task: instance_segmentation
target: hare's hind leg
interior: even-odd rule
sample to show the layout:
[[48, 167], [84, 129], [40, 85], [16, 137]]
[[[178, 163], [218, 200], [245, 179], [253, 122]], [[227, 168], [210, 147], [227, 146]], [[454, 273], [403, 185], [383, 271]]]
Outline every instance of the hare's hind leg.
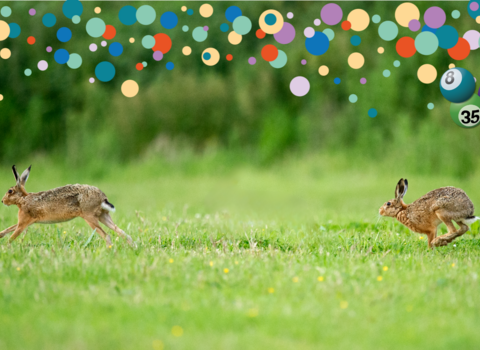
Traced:
[[116, 225], [115, 224], [112, 219], [108, 212], [103, 212], [101, 216], [99, 218], [100, 222], [102, 223], [111, 229], [116, 232], [125, 239], [126, 239], [128, 243], [132, 246], [134, 246], [134, 244], [132, 238]]
[[111, 246], [112, 244], [111, 238], [110, 237], [102, 228], [99, 224], [97, 219], [95, 218], [87, 217], [82, 218], [87, 222], [92, 229], [96, 230], [96, 231], [105, 241], [107, 245], [107, 246]]
[[448, 244], [458, 237], [462, 235], [469, 230], [468, 226], [461, 222], [455, 220], [461, 227], [457, 230], [453, 224], [451, 219], [448, 217], [448, 213], [444, 212], [442, 209], [436, 212], [438, 217], [441, 221], [445, 223], [448, 229], [448, 233], [438, 237], [433, 240], [432, 245], [435, 246], [443, 246]]
[[17, 224], [14, 225], [8, 228], [3, 231], [0, 232], [0, 238], [2, 238], [8, 233], [15, 231], [16, 227], [17, 229]]

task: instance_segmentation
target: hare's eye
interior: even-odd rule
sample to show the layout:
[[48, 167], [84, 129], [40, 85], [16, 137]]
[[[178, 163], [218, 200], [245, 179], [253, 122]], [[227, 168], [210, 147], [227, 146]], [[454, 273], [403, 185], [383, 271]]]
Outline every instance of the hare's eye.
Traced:
[[11, 190], [9, 190], [8, 193], [11, 194], [14, 192]]
[[387, 202], [387, 206], [390, 206], [392, 204], [389, 202]]

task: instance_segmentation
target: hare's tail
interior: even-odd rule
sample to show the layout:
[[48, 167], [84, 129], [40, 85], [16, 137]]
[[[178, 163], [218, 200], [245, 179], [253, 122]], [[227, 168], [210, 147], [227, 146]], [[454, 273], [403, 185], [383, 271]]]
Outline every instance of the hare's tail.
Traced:
[[467, 225], [468, 225], [472, 224], [478, 220], [480, 220], [480, 217], [475, 216], [471, 216], [469, 217], [468, 217], [462, 220], [463, 223]]
[[104, 209], [110, 212], [115, 212], [115, 208], [114, 205], [107, 201], [109, 200], [106, 199], [102, 202], [101, 207]]

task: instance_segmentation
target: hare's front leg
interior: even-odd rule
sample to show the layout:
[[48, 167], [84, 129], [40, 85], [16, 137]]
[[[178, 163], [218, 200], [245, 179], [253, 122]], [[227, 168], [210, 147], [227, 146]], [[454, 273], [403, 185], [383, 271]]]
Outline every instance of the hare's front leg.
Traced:
[[0, 238], [3, 238], [6, 234], [16, 230], [15, 229], [17, 228], [17, 224], [14, 225], [8, 228], [3, 231], [0, 232]]
[[24, 230], [34, 222], [35, 221], [30, 218], [25, 218], [21, 220], [20, 220], [15, 230], [15, 231], [10, 237], [8, 242], [10, 243], [16, 239]]
[[116, 232], [125, 239], [126, 239], [129, 244], [133, 247], [135, 247], [135, 244], [130, 236], [127, 234], [114, 223], [110, 215], [106, 212], [104, 212], [99, 218], [100, 222], [101, 222], [108, 227]]

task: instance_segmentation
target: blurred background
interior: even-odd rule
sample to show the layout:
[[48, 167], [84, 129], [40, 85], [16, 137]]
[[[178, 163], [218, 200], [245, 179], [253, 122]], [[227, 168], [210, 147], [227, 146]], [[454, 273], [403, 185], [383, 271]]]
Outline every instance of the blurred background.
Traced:
[[[367, 185], [365, 193], [371, 193], [379, 182], [384, 181], [382, 204], [388, 187], [389, 198], [399, 177], [415, 176], [423, 182], [418, 194], [436, 185], [473, 186], [479, 170], [480, 129], [462, 129], [452, 122], [449, 112], [450, 103], [443, 98], [439, 90], [439, 79], [452, 62], [477, 76], [476, 51], [472, 51], [466, 60], [455, 62], [440, 48], [431, 56], [416, 54], [406, 60], [395, 52], [395, 42], [385, 42], [378, 36], [378, 24], [373, 23], [363, 32], [343, 31], [339, 24], [332, 27], [336, 35], [325, 55], [314, 57], [305, 50], [303, 30], [309, 26], [322, 31], [330, 25], [313, 26], [326, 2], [213, 2], [214, 14], [206, 20], [197, 12], [202, 2], [131, 2], [137, 8], [147, 3], [157, 9], [155, 24], [125, 26], [118, 20], [118, 11], [129, 2], [83, 2], [84, 11], [77, 26], [62, 14], [61, 2], [5, 2], [14, 11], [7, 21], [20, 24], [22, 31], [18, 38], [5, 40], [0, 46], [11, 48], [12, 58], [0, 61], [0, 92], [5, 97], [0, 103], [0, 159], [3, 188], [10, 184], [10, 166], [15, 163], [23, 168], [35, 163], [32, 174], [42, 178], [42, 183], [67, 181], [76, 182], [95, 181], [112, 183], [114, 177], [132, 175], [122, 183], [133, 183], [168, 174], [228, 176], [239, 169], [248, 169], [251, 185], [264, 173], [289, 176], [285, 183], [280, 181], [273, 193], [285, 189], [284, 184], [311, 178], [313, 184], [326, 176], [343, 182], [329, 185], [332, 191], [343, 191], [348, 181], [354, 190]], [[262, 41], [255, 37], [260, 14], [271, 7], [286, 16], [287, 12], [294, 12], [295, 41], [287, 45], [278, 44], [270, 34]], [[238, 46], [228, 44], [227, 33], [220, 32], [220, 24], [226, 23], [225, 10], [233, 4], [240, 6], [244, 14], [254, 22], [252, 30]], [[120, 57], [112, 57], [100, 44], [103, 38], [92, 39], [84, 30], [87, 20], [97, 16], [116, 27], [117, 33], [113, 40], [122, 43], [124, 51]], [[467, 3], [441, 2], [447, 16], [446, 24], [454, 26], [461, 36], [477, 24], [467, 13]], [[394, 11], [401, 2], [340, 2], [345, 19], [352, 9], [361, 8], [386, 20], [395, 21]], [[142, 36], [166, 32], [172, 38], [172, 48], [159, 63], [153, 60], [151, 51], [141, 45]], [[53, 55], [45, 50], [48, 45], [82, 55], [83, 63], [77, 71], [54, 62]], [[287, 52], [288, 62], [283, 69], [275, 69], [260, 57], [261, 47], [270, 43]], [[116, 77], [109, 83], [89, 83], [96, 65], [105, 59], [116, 66]], [[310, 80], [311, 88], [305, 97], [294, 96], [289, 89], [290, 80], [299, 74]], [[439, 73], [436, 81], [428, 86], [417, 79], [417, 69], [426, 62], [434, 65]], [[218, 48], [221, 58], [217, 65], [208, 68], [201, 60], [201, 52], [208, 47]], [[139, 82], [140, 91], [135, 98], [126, 98], [120, 91], [121, 84], [129, 78]], [[175, 11], [180, 21], [174, 29], [164, 30], [158, 18], [165, 11]], [[351, 69], [347, 63], [348, 54], [358, 51], [365, 56], [365, 65], [359, 70]], [[203, 24], [210, 27], [207, 41], [199, 43], [192, 39], [192, 29]], [[59, 43], [55, 31], [62, 26], [72, 29], [73, 39], [66, 43]], [[49, 29], [42, 24], [41, 16], [49, 11], [57, 16], [57, 24]], [[44, 73], [35, 67], [40, 59], [48, 60], [49, 68]], [[350, 39], [356, 33], [363, 40], [357, 48], [350, 44]], [[327, 65], [331, 72], [324, 77], [318, 74], [319, 65]], [[432, 3], [417, 2], [423, 21], [423, 13]], [[275, 181], [267, 178], [258, 183], [259, 191]], [[399, 36], [416, 36], [407, 28], [400, 27]], [[378, 117], [370, 118], [366, 112], [371, 108], [378, 109]], [[193, 49], [190, 56], [183, 56], [182, 48], [187, 45]], [[134, 66], [144, 60], [149, 65], [138, 72]], [[184, 5], [194, 10], [192, 17], [179, 9]], [[35, 35], [36, 43], [30, 46], [26, 40], [29, 35]], [[459, 20], [451, 17], [453, 9], [462, 12]], [[171, 72], [164, 67], [169, 60], [176, 65]], [[358, 95], [358, 103], [348, 101], [349, 94]], [[100, 46], [96, 52], [89, 52], [91, 42]], [[381, 74], [386, 68], [393, 72], [388, 79]], [[37, 15], [30, 17], [27, 10], [36, 7]], [[256, 65], [249, 65], [247, 61], [252, 56], [257, 58]], [[93, 13], [96, 6], [103, 8], [100, 16]], [[23, 75], [26, 68], [34, 70], [30, 77]], [[342, 78], [339, 86], [332, 83], [335, 77]], [[234, 55], [231, 63], [224, 58], [227, 54]], [[348, 201], [345, 193], [338, 201], [344, 203]], [[367, 85], [359, 84], [362, 77], [367, 77]], [[189, 25], [189, 32], [182, 32], [182, 25]], [[393, 66], [394, 60], [402, 62], [399, 68]], [[427, 103], [434, 103], [434, 110], [427, 109]], [[385, 47], [385, 53], [379, 54], [376, 49]], [[301, 194], [312, 193], [307, 186]], [[132, 36], [136, 43], [128, 43]]]

